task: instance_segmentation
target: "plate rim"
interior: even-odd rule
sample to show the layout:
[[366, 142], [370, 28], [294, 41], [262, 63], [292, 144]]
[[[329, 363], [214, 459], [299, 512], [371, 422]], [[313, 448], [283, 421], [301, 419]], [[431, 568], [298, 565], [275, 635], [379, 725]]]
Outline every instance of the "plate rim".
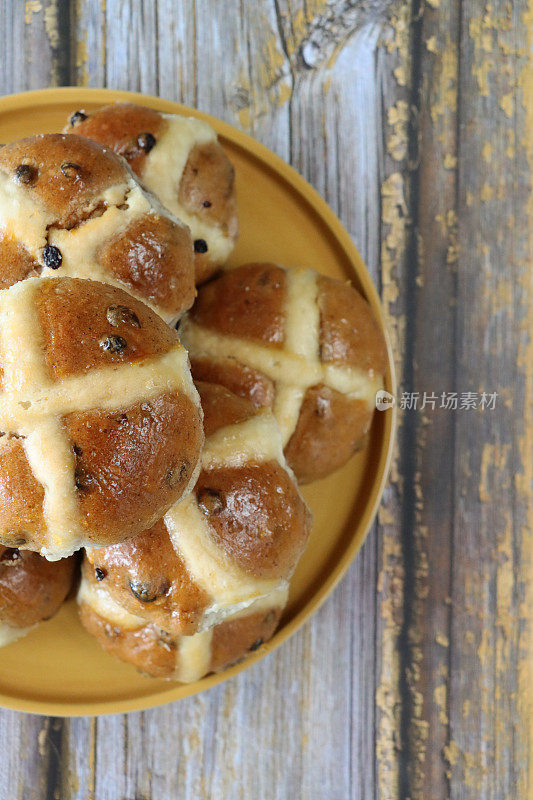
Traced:
[[[0, 707], [21, 712], [66, 717], [94, 716], [120, 714], [156, 708], [205, 691], [249, 668], [283, 644], [314, 614], [332, 593], [345, 575], [366, 538], [376, 516], [388, 478], [392, 462], [397, 426], [397, 404], [385, 414], [383, 426], [383, 441], [369, 498], [356, 529], [341, 557], [337, 560], [324, 581], [291, 620], [278, 630], [271, 640], [244, 661], [220, 673], [211, 675], [191, 684], [169, 684], [168, 690], [144, 694], [138, 697], [87, 702], [28, 699], [0, 693]], [[388, 365], [384, 385], [395, 398], [397, 387], [393, 352], [380, 298], [369, 271], [344, 225], [316, 189], [288, 163], [254, 138], [228, 123], [200, 110], [163, 98], [138, 92], [105, 88], [66, 86], [27, 91], [5, 95], [0, 98], [0, 115], [31, 105], [42, 107], [72, 98], [77, 106], [87, 102], [104, 104], [119, 100], [150, 106], [166, 113], [176, 113], [197, 117], [210, 123], [221, 136], [251, 154], [279, 176], [299, 194], [322, 220], [352, 266], [367, 299], [377, 317], [386, 341]]]

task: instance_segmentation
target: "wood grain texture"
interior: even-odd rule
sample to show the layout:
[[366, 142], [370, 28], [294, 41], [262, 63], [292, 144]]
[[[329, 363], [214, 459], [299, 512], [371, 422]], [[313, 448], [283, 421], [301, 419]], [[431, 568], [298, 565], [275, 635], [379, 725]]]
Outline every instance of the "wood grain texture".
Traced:
[[0, 715], [0, 797], [75, 800], [249, 799], [408, 800], [527, 800], [533, 788], [528, 767], [528, 686], [531, 682], [531, 535], [533, 319], [531, 299], [533, 126], [532, 74], [526, 58], [533, 31], [533, 10], [526, 0], [483, 2], [479, 0], [304, 0], [193, 0], [189, 2], [126, 0], [7, 0], [0, 4], [0, 30], [4, 67], [0, 74], [1, 93], [66, 83], [145, 91], [196, 106], [246, 130], [295, 166], [329, 202], [353, 237], [381, 291], [395, 353], [401, 392], [499, 392], [495, 410], [401, 410], [397, 452], [378, 522], [342, 584], [314, 618], [283, 647], [246, 672], [207, 693], [158, 710], [122, 716], [62, 721], [4, 711]]

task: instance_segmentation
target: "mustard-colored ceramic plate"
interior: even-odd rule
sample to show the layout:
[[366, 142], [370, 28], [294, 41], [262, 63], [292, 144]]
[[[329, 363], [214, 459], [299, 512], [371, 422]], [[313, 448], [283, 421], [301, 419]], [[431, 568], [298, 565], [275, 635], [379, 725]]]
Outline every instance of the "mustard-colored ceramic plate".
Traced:
[[[319, 607], [346, 571], [362, 543], [377, 510], [390, 464], [395, 417], [394, 410], [376, 414], [367, 448], [352, 459], [341, 471], [304, 489], [304, 494], [315, 516], [311, 541], [292, 581], [290, 600], [277, 635], [244, 663], [217, 675], [186, 686], [143, 677], [131, 666], [120, 663], [100, 649], [78, 622], [75, 600], [69, 600], [55, 618], [43, 624], [24, 639], [0, 650], [0, 705], [14, 709], [52, 715], [80, 715], [123, 712], [157, 706], [206, 689], [235, 675], [281, 644]], [[153, 97], [119, 91], [65, 87], [0, 98], [0, 143], [41, 132], [61, 131], [69, 112], [80, 107], [90, 111], [114, 100], [127, 100], [160, 109], [205, 118], [215, 127], [236, 169], [241, 236], [231, 264], [267, 260], [288, 266], [302, 264], [330, 275], [352, 280], [369, 301], [377, 317], [383, 322], [378, 296], [366, 269], [346, 230], [313, 188], [288, 165], [253, 139], [226, 124], [191, 109]], [[394, 395], [394, 376], [389, 345], [389, 367], [384, 386]]]

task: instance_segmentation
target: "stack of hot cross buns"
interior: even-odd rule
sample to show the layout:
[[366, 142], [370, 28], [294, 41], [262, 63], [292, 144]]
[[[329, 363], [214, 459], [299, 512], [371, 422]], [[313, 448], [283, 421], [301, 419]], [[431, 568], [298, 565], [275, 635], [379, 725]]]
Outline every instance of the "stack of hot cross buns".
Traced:
[[387, 363], [383, 335], [364, 298], [351, 286], [305, 268], [256, 263], [226, 267], [238, 236], [234, 170], [210, 124], [121, 102], [90, 113], [74, 110], [62, 134], [35, 135], [0, 148], [0, 644], [8, 644], [55, 614], [65, 599], [76, 589], [80, 618], [86, 629], [107, 651], [148, 675], [188, 683], [240, 661], [272, 637], [287, 601], [291, 578], [308, 540], [312, 519], [297, 486], [329, 475], [364, 445]]

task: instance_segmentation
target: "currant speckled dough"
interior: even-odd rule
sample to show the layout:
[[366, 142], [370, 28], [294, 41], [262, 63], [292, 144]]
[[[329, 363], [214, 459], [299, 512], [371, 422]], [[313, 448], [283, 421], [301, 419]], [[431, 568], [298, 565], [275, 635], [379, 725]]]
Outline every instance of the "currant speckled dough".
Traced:
[[218, 141], [216, 133], [209, 124], [196, 118], [164, 113], [129, 103], [116, 103], [102, 108], [88, 115], [84, 111], [73, 114], [64, 130], [96, 140], [125, 158], [131, 167], [169, 210], [190, 227], [194, 241], [196, 282], [203, 282], [225, 263], [233, 250], [238, 234], [237, 210], [235, 192], [234, 169]]
[[30, 278], [0, 292], [0, 526], [0, 545], [37, 551], [52, 560], [67, 556], [84, 545], [113, 544], [135, 535], [151, 526], [196, 483], [203, 437], [201, 405], [190, 375], [188, 358], [174, 331], [146, 306], [120, 289], [92, 281], [68, 278]]
[[156, 197], [141, 185], [125, 161], [110, 150], [86, 138], [74, 135], [44, 134], [13, 142], [0, 148], [0, 288], [5, 288], [29, 276], [74, 277], [96, 280], [123, 288], [148, 305], [170, 323], [174, 322], [192, 305], [195, 295], [193, 245], [189, 229], [164, 208]]
[[174, 635], [190, 635], [210, 629], [256, 604], [262, 597], [267, 602], [276, 597], [276, 607], [282, 605], [279, 598], [285, 597], [290, 579], [308, 540], [311, 518], [285, 462], [278, 428], [270, 409], [256, 410], [251, 404], [219, 386], [198, 383], [202, 403], [206, 440], [201, 459], [201, 470], [194, 491], [182, 501], [174, 505], [164, 518], [149, 530], [129, 541], [112, 547], [87, 549], [87, 562], [91, 564], [96, 580], [124, 610]]
[[78, 600], [81, 621], [86, 629], [106, 651], [123, 661], [131, 664], [148, 676], [187, 683], [195, 681], [212, 672], [219, 672], [240, 661], [271, 638], [278, 624], [287, 599], [288, 589], [281, 589], [266, 597], [259, 597], [249, 605], [228, 615], [225, 620], [204, 631], [188, 636], [170, 634], [155, 624], [127, 611], [117, 603], [103, 585], [97, 582], [87, 561], [83, 568]]
[[0, 546], [0, 646], [4, 646], [22, 637], [42, 621], [50, 619], [58, 610], [72, 587], [76, 562], [74, 557], [51, 562], [36, 553]]
[[373, 416], [376, 392], [382, 387], [387, 358], [384, 337], [367, 303], [351, 285], [303, 268], [285, 269], [276, 264], [246, 264], [224, 273], [199, 289], [196, 304], [180, 323], [180, 337], [190, 356], [193, 375], [196, 379], [221, 384], [260, 407], [271, 407], [279, 425], [287, 461], [302, 484], [325, 476], [343, 465], [364, 442]]

